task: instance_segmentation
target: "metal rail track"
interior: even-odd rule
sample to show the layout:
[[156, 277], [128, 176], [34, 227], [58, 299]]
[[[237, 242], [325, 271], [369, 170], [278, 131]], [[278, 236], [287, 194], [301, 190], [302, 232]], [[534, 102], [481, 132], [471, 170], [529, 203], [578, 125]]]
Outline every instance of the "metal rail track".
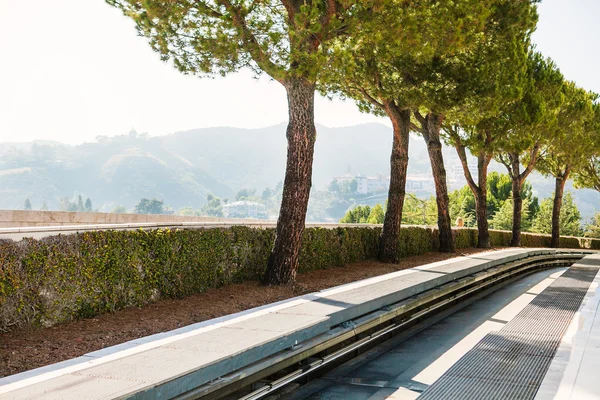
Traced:
[[[339, 364], [380, 343], [396, 334], [403, 333], [427, 320], [432, 322], [410, 334], [414, 334], [427, 326], [507, 284], [539, 269], [560, 266], [570, 266], [585, 255], [574, 252], [535, 256], [503, 264], [469, 276], [456, 280], [344, 323], [323, 334], [200, 387], [176, 397], [176, 400], [200, 399], [230, 399], [257, 400], [273, 394], [295, 381], [315, 375], [320, 371]], [[256, 389], [257, 382], [263, 385]]]

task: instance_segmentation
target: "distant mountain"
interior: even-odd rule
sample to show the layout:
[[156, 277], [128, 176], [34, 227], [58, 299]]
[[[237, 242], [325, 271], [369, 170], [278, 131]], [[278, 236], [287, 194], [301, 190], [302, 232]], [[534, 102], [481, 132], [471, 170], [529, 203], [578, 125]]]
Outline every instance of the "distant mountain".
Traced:
[[[72, 197], [76, 192], [91, 197], [96, 208], [107, 211], [118, 204], [131, 209], [142, 197], [157, 197], [175, 209], [187, 206], [197, 208], [204, 204], [208, 193], [224, 198], [233, 198], [240, 188], [255, 188], [259, 193], [266, 187], [274, 188], [284, 177], [286, 152], [285, 123], [260, 129], [245, 129], [225, 127], [198, 129], [155, 137], [134, 133], [113, 137], [99, 137], [97, 142], [71, 146], [51, 141], [39, 141], [24, 143], [0, 143], [0, 209], [22, 208], [25, 198], [30, 198], [34, 208], [39, 208], [44, 201], [50, 209], [58, 209], [60, 197]], [[371, 175], [388, 173], [392, 136], [390, 128], [379, 123], [337, 128], [318, 127], [313, 174], [313, 186], [323, 190], [334, 177], [347, 173]], [[415, 135], [410, 142], [409, 173], [430, 173], [429, 161], [424, 141]], [[576, 199], [584, 214], [589, 215], [599, 208], [599, 196], [593, 191], [577, 191]], [[552, 181], [537, 175], [532, 178], [535, 192], [541, 197], [549, 196], [554, 188]], [[444, 148], [449, 173], [459, 163], [452, 148]], [[492, 165], [492, 169], [503, 170], [501, 165]]]

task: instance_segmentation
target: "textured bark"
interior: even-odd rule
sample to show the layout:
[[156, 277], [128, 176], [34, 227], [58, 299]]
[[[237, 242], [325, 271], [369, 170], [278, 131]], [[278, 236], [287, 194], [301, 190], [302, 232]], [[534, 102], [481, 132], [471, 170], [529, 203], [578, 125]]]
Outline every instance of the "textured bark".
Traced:
[[491, 246], [489, 234], [488, 216], [487, 207], [487, 188], [477, 191], [477, 194], [475, 194], [476, 206], [476, 215], [478, 231], [478, 241], [477, 248], [490, 248]]
[[509, 152], [506, 154], [507, 158], [503, 155], [499, 155], [500, 162], [505, 165], [512, 181], [513, 211], [512, 236], [510, 245], [514, 247], [519, 247], [521, 243], [522, 204], [522, 186], [526, 179], [533, 170], [537, 161], [537, 157], [539, 152], [539, 143], [537, 143], [530, 149], [529, 162], [524, 171], [520, 173], [520, 161], [519, 154], [515, 152]]
[[[480, 151], [478, 155], [478, 183], [475, 182], [468, 167], [468, 162], [466, 154], [466, 149], [456, 132], [452, 137], [460, 160], [461, 162], [467, 183], [473, 194], [476, 202], [476, 214], [478, 233], [478, 248], [487, 248], [491, 247], [489, 235], [489, 231], [487, 205], [487, 172], [492, 156], [484, 150]], [[489, 134], [485, 144], [489, 144]]]
[[520, 164], [518, 154], [509, 154], [511, 162], [511, 167], [513, 172], [512, 183], [513, 210], [512, 236], [510, 245], [514, 247], [519, 247], [521, 244], [521, 234], [522, 212], [522, 205], [523, 203], [521, 190], [523, 181], [520, 174]]
[[400, 110], [393, 104], [386, 104], [385, 107], [393, 126], [393, 138], [392, 151], [390, 159], [390, 183], [388, 195], [388, 200], [380, 242], [379, 257], [382, 262], [396, 263], [399, 259], [398, 249], [399, 245], [402, 213], [405, 196], [405, 191], [408, 160], [408, 153], [410, 129], [410, 122], [411, 114], [410, 110]]
[[275, 241], [262, 282], [271, 285], [286, 284], [294, 281], [296, 275], [305, 222], [307, 208], [311, 186], [314, 149], [316, 130], [314, 123], [314, 99], [315, 85], [298, 78], [292, 78], [285, 82], [288, 100], [289, 112], [289, 121], [286, 134], [288, 145], [286, 171], [283, 189], [282, 200], [276, 231]]
[[436, 200], [438, 211], [438, 224], [440, 248], [439, 252], [454, 252], [454, 243], [449, 212], [449, 200], [447, 186], [445, 167], [443, 161], [442, 146], [440, 138], [440, 130], [443, 117], [434, 113], [430, 113], [422, 120], [422, 134], [426, 142], [433, 174], [436, 192]]
[[553, 208], [552, 215], [551, 247], [555, 248], [559, 247], [560, 241], [560, 214], [562, 206], [563, 197], [565, 184], [567, 180], [570, 173], [570, 167], [567, 167], [563, 173], [556, 176], [555, 181], [555, 187]]

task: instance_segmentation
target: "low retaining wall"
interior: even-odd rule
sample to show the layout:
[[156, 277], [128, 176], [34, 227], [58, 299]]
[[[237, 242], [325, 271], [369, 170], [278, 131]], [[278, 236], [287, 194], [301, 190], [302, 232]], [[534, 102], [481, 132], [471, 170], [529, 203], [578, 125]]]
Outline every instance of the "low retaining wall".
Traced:
[[123, 214], [88, 212], [44, 211], [22, 210], [0, 210], [0, 228], [52, 226], [87, 225], [110, 224], [141, 223], [159, 223], [182, 222], [233, 222], [240, 224], [251, 221], [258, 221], [250, 219], [232, 219], [212, 217], [186, 216], [159, 214]]
[[[263, 274], [274, 240], [274, 230], [235, 226], [229, 228], [133, 230], [124, 231], [104, 230], [18, 241], [0, 240], [0, 331], [28, 324], [50, 325], [74, 319], [87, 317], [132, 306], [138, 306], [163, 298], [178, 298], [231, 283], [257, 279]], [[328, 268], [369, 259], [376, 259], [381, 227], [339, 227], [305, 229], [299, 268], [300, 272]], [[399, 252], [401, 256], [418, 255], [439, 249], [437, 230], [425, 227], [402, 227]], [[476, 229], [455, 229], [456, 248], [475, 247], [477, 239]], [[561, 247], [570, 248], [600, 249], [600, 240], [573, 238], [561, 238]], [[525, 247], [548, 247], [550, 243], [549, 235], [523, 234], [522, 241]], [[491, 231], [492, 246], [507, 246], [511, 236], [510, 232]]]

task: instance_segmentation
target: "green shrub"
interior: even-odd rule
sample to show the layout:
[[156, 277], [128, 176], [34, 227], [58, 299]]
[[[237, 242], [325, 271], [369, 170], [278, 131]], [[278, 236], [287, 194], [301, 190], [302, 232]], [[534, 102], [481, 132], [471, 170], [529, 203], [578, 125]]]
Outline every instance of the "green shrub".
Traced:
[[[0, 240], [0, 331], [27, 324], [49, 325], [133, 306], [140, 306], [161, 298], [179, 298], [231, 283], [259, 279], [264, 272], [275, 236], [274, 230], [235, 226], [237, 227], [193, 230], [101, 231], [64, 236], [60, 235], [37, 240], [25, 239], [19, 242]], [[305, 230], [299, 261], [299, 273], [333, 267], [377, 257], [381, 228], [364, 227], [354, 228], [338, 227], [333, 229], [309, 228]], [[399, 252], [401, 257], [424, 254], [439, 248], [438, 231], [431, 228], [408, 226], [401, 229]], [[457, 248], [476, 246], [477, 229], [462, 228], [453, 231]], [[561, 247], [600, 249], [600, 239], [561, 238]], [[522, 234], [523, 246], [546, 247], [551, 243], [548, 235]], [[492, 246], [508, 246], [512, 233], [505, 231], [490, 231]]]
[[583, 248], [587, 248], [582, 246], [586, 245], [582, 242], [580, 242], [579, 238], [573, 237], [560, 237], [559, 242], [559, 247], [564, 248], [572, 248], [576, 249]]
[[[400, 234], [400, 238], [399, 253], [400, 257], [404, 257], [423, 254], [434, 250], [435, 243], [434, 236], [437, 240], [437, 230], [433, 230], [430, 228], [411, 226], [408, 227], [402, 227]], [[439, 241], [435, 248], [439, 249]]]
[[477, 230], [470, 228], [459, 228], [453, 230], [455, 245], [456, 249], [475, 247], [477, 246]]
[[491, 246], [496, 247], [505, 247], [510, 245], [512, 235], [510, 231], [490, 230], [489, 233]]

